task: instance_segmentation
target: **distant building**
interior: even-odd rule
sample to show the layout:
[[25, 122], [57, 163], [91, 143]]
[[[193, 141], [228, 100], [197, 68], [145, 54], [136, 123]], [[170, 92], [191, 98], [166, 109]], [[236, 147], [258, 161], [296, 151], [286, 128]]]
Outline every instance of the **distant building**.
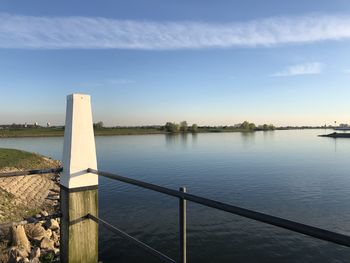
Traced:
[[50, 122], [47, 122], [47, 127], [50, 127]]
[[27, 128], [27, 123], [25, 121], [24, 128]]
[[38, 122], [35, 122], [34, 125], [36, 128], [38, 126]]
[[347, 124], [341, 124], [337, 127], [333, 129], [338, 130], [346, 131], [350, 130], [350, 126]]

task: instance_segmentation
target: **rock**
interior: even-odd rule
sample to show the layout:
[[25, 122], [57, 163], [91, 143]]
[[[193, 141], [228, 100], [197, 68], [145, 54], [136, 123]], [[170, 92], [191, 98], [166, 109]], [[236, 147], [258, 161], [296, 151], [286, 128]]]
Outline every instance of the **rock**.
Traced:
[[51, 237], [54, 242], [55, 242], [59, 241], [59, 237], [57, 233], [54, 231], [53, 230], [52, 235]]
[[22, 247], [18, 247], [17, 249], [17, 253], [19, 257], [25, 258], [29, 256], [29, 252], [25, 249], [27, 248]]
[[40, 263], [40, 259], [38, 258], [33, 258], [35, 259], [31, 259], [30, 262], [31, 263]]
[[55, 241], [54, 244], [55, 247], [60, 247], [60, 242], [59, 241]]
[[5, 235], [4, 230], [0, 228], [0, 240], [4, 240], [5, 239]]
[[46, 236], [49, 238], [51, 238], [52, 234], [52, 230], [51, 229], [47, 229], [46, 232]]
[[59, 200], [59, 195], [54, 195], [46, 197], [46, 199], [51, 200]]
[[41, 215], [45, 217], [49, 215], [47, 211], [43, 210], [42, 212], [41, 210]]
[[59, 224], [55, 219], [51, 219], [45, 222], [47, 223], [45, 225], [47, 229], [56, 230], [60, 228], [59, 225]]
[[30, 244], [25, 232], [24, 227], [21, 225], [17, 226], [13, 226], [12, 229], [12, 237], [13, 245], [18, 247], [21, 251], [25, 251], [28, 254], [30, 251]]
[[28, 257], [28, 252], [22, 247], [12, 247], [9, 252], [9, 256], [8, 263], [14, 263], [21, 262], [21, 260]]
[[29, 222], [27, 223], [33, 223], [37, 221], [37, 219], [33, 217], [29, 217], [25, 219]]
[[42, 215], [41, 214], [37, 214], [36, 213], [35, 218], [40, 219]]
[[40, 244], [40, 248], [43, 249], [51, 249], [51, 251], [54, 247], [54, 241], [53, 241], [46, 237], [45, 237], [41, 240]]
[[17, 257], [18, 253], [17, 252], [17, 248], [15, 247], [13, 247], [9, 250], [8, 255], [8, 263], [16, 263], [17, 261]]
[[42, 226], [40, 223], [34, 224], [36, 225], [30, 224], [26, 225], [26, 231], [27, 235], [31, 240], [36, 241], [41, 241], [43, 237], [47, 236], [47, 232], [46, 231]]
[[29, 263], [30, 262], [28, 258], [21, 258], [19, 262], [20, 263]]
[[30, 257], [30, 259], [39, 258], [41, 254], [41, 251], [39, 247], [34, 247], [31, 252]]

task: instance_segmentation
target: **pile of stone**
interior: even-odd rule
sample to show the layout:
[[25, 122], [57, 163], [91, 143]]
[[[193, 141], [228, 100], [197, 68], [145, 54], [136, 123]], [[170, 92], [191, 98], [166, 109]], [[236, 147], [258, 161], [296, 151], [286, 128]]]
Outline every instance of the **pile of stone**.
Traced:
[[33, 263], [44, 262], [59, 262], [60, 228], [59, 223], [60, 219], [52, 219], [40, 220], [48, 216], [47, 211], [42, 211], [40, 214], [36, 215], [36, 222], [24, 225], [12, 226], [10, 231], [11, 241], [11, 247], [9, 248], [8, 259], [8, 263], [15, 263], [19, 262], [22, 263], [29, 262]]

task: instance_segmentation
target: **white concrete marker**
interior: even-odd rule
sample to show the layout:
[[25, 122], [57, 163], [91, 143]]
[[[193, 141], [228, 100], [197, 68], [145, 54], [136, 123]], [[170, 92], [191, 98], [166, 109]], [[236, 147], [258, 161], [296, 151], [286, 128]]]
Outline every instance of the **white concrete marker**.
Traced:
[[61, 178], [61, 185], [69, 189], [74, 188], [92, 186], [98, 185], [98, 176], [95, 174], [85, 172], [87, 168], [97, 169], [96, 153], [94, 136], [90, 96], [82, 94], [72, 94], [67, 96], [66, 119], [64, 136], [63, 159], [63, 172]]

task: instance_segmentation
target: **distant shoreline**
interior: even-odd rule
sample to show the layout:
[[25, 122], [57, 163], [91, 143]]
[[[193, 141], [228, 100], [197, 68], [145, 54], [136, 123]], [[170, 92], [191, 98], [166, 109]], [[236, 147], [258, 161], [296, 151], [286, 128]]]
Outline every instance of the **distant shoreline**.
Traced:
[[[94, 132], [95, 136], [112, 136], [135, 135], [149, 135], [162, 134], [166, 135], [187, 134], [210, 133], [238, 132], [248, 132], [250, 133], [255, 131], [233, 130], [213, 130], [197, 131], [196, 133], [188, 132], [178, 132], [174, 133], [158, 130], [140, 130], [136, 129], [134, 130], [130, 129], [126, 130], [120, 129], [112, 129], [106, 128], [106, 130], [95, 130]], [[50, 132], [44, 131], [26, 131], [28, 132], [22, 131], [0, 131], [0, 138], [15, 138], [38, 137], [64, 137], [64, 130], [60, 131], [54, 131]]]
[[[117, 128], [100, 128], [94, 130], [96, 136], [108, 136], [131, 135], [142, 135], [165, 134], [187, 134], [210, 133], [230, 133], [237, 132], [252, 133], [258, 131], [265, 131], [260, 129], [252, 130], [247, 130], [236, 128], [212, 127], [199, 127], [197, 132], [193, 133], [191, 131], [183, 132], [177, 132], [173, 133], [165, 131], [160, 128], [155, 128], [123, 127], [119, 127]], [[0, 138], [15, 138], [38, 137], [64, 137], [64, 127], [40, 128], [30, 128], [8, 129], [0, 129]], [[315, 129], [326, 129], [323, 127], [291, 127], [287, 128], [283, 127], [279, 127], [274, 130], [292, 130]]]

